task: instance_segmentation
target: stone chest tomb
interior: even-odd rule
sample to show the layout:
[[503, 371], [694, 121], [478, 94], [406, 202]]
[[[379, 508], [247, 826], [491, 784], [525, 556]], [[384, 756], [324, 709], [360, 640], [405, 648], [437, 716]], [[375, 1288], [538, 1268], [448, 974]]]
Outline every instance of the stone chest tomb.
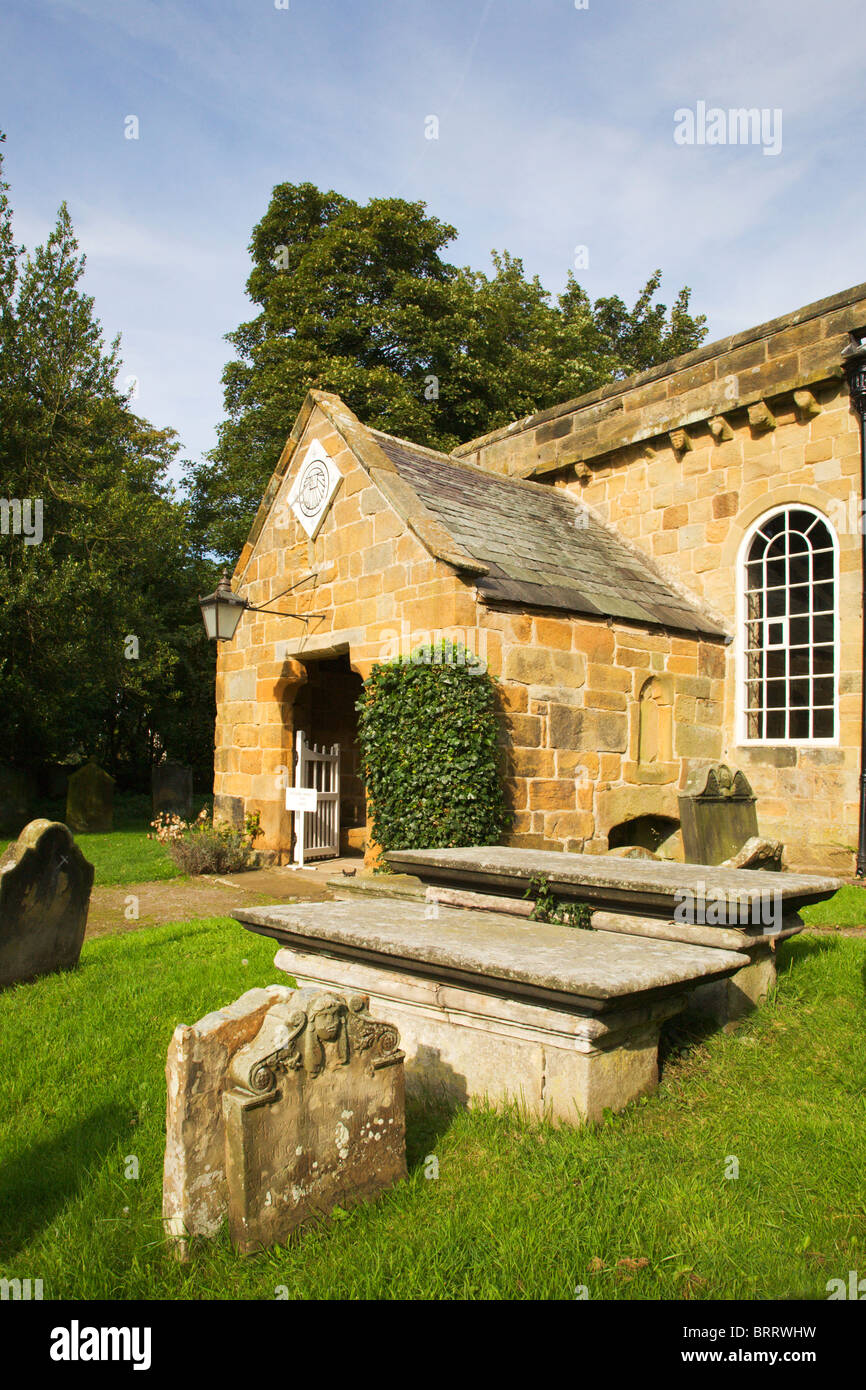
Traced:
[[[452, 1103], [517, 1101], [531, 1115], [569, 1124], [596, 1122], [654, 1089], [659, 1080], [658, 1051], [661, 1024], [682, 1010], [707, 1015], [727, 1027], [762, 1002], [775, 980], [775, 944], [802, 929], [798, 907], [829, 897], [840, 885], [833, 878], [616, 859], [491, 847], [390, 851], [391, 866], [418, 876], [424, 897], [384, 898], [371, 890], [343, 901], [242, 909], [233, 914], [245, 927], [280, 942], [274, 964], [297, 980], [320, 989], [363, 990], [374, 1002], [375, 1012], [399, 1029], [407, 1059], [407, 1082], [421, 1094], [438, 1093]], [[591, 930], [529, 919], [523, 888], [543, 875], [557, 897], [582, 901]], [[708, 890], [723, 912], [704, 912]], [[409, 875], [398, 892], [411, 893]]]

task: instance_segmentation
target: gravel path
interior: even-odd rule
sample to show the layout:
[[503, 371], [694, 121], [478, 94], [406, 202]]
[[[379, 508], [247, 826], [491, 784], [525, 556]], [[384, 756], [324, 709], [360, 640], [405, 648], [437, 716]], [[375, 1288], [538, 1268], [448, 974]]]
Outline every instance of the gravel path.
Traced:
[[283, 868], [253, 870], [224, 877], [205, 875], [187, 879], [146, 882], [128, 885], [95, 887], [92, 891], [85, 938], [135, 930], [162, 923], [183, 921], [201, 917], [226, 916], [235, 908], [303, 901], [330, 901], [335, 896], [325, 885], [326, 878], [339, 874], [343, 868], [360, 873], [362, 860], [330, 860], [317, 869], [310, 868], [300, 871]]

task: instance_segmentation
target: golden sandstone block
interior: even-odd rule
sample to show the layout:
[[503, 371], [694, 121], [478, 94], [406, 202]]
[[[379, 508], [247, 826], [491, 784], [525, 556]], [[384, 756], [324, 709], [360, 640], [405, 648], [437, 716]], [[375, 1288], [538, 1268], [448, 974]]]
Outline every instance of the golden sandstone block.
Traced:
[[[294, 732], [293, 691], [285, 684], [278, 651], [312, 667], [330, 632], [356, 672], [366, 674], [373, 660], [394, 654], [381, 634], [384, 628], [413, 643], [458, 627], [502, 683], [504, 750], [514, 771], [508, 786], [516, 808], [530, 803], [537, 818], [514, 833], [546, 840], [562, 816], [578, 814], [575, 804], [537, 805], [537, 798], [588, 768], [580, 812], [593, 818], [588, 829], [567, 836], [604, 849], [606, 830], [598, 821], [599, 784], [624, 785], [642, 683], [651, 672], [674, 678], [675, 757], [685, 774], [690, 760], [725, 755], [747, 767], [769, 804], [804, 803], [803, 822], [783, 837], [804, 846], [811, 836], [827, 848], [841, 812], [825, 804], [827, 795], [782, 796], [777, 750], [737, 746], [735, 649], [657, 627], [552, 612], [542, 606], [488, 605], [476, 592], [477, 575], [434, 550], [443, 533], [432, 493], [418, 504], [418, 535], [355, 450], [366, 433], [358, 423], [346, 435], [348, 412], [319, 394], [297, 434], [302, 452], [314, 436], [324, 441], [343, 478], [316, 542], [308, 543], [277, 490], [268, 524], [245, 550], [236, 581], [257, 602], [266, 601], [303, 569], [337, 561], [334, 580], [300, 591], [297, 612], [322, 612], [307, 628], [283, 619], [244, 615], [235, 640], [219, 651], [217, 792], [249, 796], [252, 751], [290, 749]], [[859, 434], [835, 353], [849, 327], [866, 318], [865, 302], [852, 292], [746, 336], [707, 349], [699, 362], [670, 363], [652, 383], [623, 382], [601, 400], [590, 398], [551, 418], [525, 421], [473, 444], [462, 456], [495, 473], [530, 476], [564, 438], [581, 466], [557, 475], [566, 490], [607, 514], [611, 524], [697, 600], [704, 593], [735, 635], [737, 558], [746, 528], [775, 506], [800, 503], [825, 512], [836, 526], [840, 550], [840, 655], [841, 744], [826, 750], [842, 757], [846, 775], [857, 775], [860, 702], [852, 683], [859, 680], [859, 515], [848, 515], [859, 466]], [[662, 404], [670, 434], [647, 434]], [[713, 677], [713, 689], [690, 686], [699, 674]], [[376, 437], [374, 456], [378, 468], [388, 463]], [[292, 478], [290, 450], [284, 482]]]

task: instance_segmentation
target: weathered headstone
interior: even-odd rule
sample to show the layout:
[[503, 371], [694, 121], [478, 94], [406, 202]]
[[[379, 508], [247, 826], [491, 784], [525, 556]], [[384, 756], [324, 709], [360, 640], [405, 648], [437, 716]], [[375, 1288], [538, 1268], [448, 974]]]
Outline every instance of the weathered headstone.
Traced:
[[186, 1255], [189, 1237], [215, 1235], [226, 1217], [232, 1238], [240, 1251], [249, 1252], [283, 1242], [309, 1218], [374, 1197], [406, 1175], [403, 1057], [395, 1027], [369, 1018], [367, 996], [272, 986], [248, 992], [233, 1004], [188, 1027], [177, 1027], [169, 1049], [167, 1067], [167, 1138], [164, 1173], [163, 1220], [179, 1254]]
[[91, 760], [69, 777], [67, 792], [66, 821], [71, 830], [77, 833], [111, 831], [113, 827], [113, 807], [114, 779]]
[[193, 772], [191, 768], [175, 762], [165, 761], [153, 766], [151, 775], [152, 789], [152, 807], [154, 816], [164, 813], [175, 814], [186, 820], [192, 815], [193, 789]]
[[717, 866], [735, 856], [748, 839], [758, 836], [756, 798], [744, 774], [723, 764], [714, 764], [702, 768], [693, 773], [679, 799], [682, 833], [686, 862]]
[[15, 843], [9, 846], [0, 860], [0, 988], [48, 973], [74, 968], [78, 961], [84, 936], [94, 869], [82, 854], [65, 824], [37, 819], [26, 826]]
[[22, 769], [0, 765], [0, 832], [17, 834], [27, 822], [31, 814], [36, 794], [35, 781], [31, 774]]
[[228, 1068], [235, 1053], [255, 1038], [269, 1009], [276, 1003], [289, 1001], [294, 993], [287, 985], [249, 990], [232, 1004], [209, 1014], [191, 1026], [178, 1025], [169, 1046], [166, 1073], [167, 1084], [166, 1141], [163, 1194], [163, 1217], [167, 1233], [179, 1240], [178, 1253], [185, 1253], [186, 1237], [215, 1237], [226, 1215], [227, 1203], [222, 1095], [228, 1083]]

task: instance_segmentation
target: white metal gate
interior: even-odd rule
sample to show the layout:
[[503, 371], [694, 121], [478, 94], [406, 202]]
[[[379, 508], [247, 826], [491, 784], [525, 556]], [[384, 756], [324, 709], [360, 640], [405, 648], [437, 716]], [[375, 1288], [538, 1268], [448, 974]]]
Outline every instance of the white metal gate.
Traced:
[[[340, 745], [336, 743], [328, 750], [307, 744], [304, 733], [298, 730], [296, 738], [295, 777], [294, 790], [304, 789], [315, 790], [316, 796], [308, 800], [315, 805], [309, 809], [294, 809], [295, 840], [294, 863], [301, 867], [307, 859], [339, 856], [340, 837]], [[291, 801], [291, 788], [286, 803]]]

